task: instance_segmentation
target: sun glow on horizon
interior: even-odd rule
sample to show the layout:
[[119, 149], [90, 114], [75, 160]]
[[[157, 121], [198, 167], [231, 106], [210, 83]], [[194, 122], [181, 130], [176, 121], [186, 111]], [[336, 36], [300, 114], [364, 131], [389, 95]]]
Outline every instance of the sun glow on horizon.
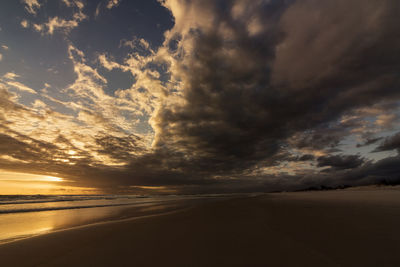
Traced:
[[0, 180], [3, 181], [28, 181], [55, 182], [59, 182], [66, 181], [62, 178], [54, 176], [44, 175], [25, 173], [18, 172], [2, 171], [0, 169]]
[[97, 194], [101, 192], [95, 188], [77, 187], [63, 185], [62, 182], [67, 182], [67, 180], [63, 178], [49, 175], [43, 175], [8, 171], [0, 170], [0, 194], [59, 194]]
[[69, 150], [68, 153], [69, 155], [73, 155], [77, 154], [77, 152], [73, 150]]
[[48, 181], [56, 182], [60, 182], [64, 181], [64, 179], [59, 177], [49, 176], [43, 176], [44, 179], [48, 179]]

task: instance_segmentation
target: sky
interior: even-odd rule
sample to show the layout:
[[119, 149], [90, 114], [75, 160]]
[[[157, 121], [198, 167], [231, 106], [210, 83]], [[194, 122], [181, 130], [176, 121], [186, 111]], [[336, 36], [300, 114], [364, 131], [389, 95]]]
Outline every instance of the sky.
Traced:
[[400, 2], [396, 0], [365, 1], [361, 0], [54, 0], [4, 0], [0, 6], [0, 194], [66, 193], [175, 194], [289, 191], [310, 188], [352, 186], [375, 184], [395, 184], [400, 182]]

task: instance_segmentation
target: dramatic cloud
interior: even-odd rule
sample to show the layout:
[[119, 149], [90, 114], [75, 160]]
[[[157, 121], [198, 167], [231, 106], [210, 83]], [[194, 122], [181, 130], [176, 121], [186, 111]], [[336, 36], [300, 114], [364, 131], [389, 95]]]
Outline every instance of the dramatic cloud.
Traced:
[[[175, 17], [175, 26], [167, 35], [166, 44], [177, 41], [177, 48], [172, 53], [172, 66], [177, 70], [171, 74], [176, 76], [183, 94], [181, 102], [172, 105], [164, 104], [153, 119], [156, 136], [156, 147], [166, 147], [190, 155], [189, 163], [193, 161], [204, 170], [209, 170], [211, 175], [221, 172], [228, 175], [253, 166], [262, 160], [276, 155], [289, 137], [299, 134], [303, 135], [313, 147], [337, 146], [347, 133], [340, 131], [332, 137], [322, 132], [333, 132], [323, 125], [334, 122], [347, 112], [382, 101], [398, 98], [399, 77], [397, 71], [400, 61], [395, 52], [399, 44], [399, 26], [394, 21], [400, 6], [394, 1], [364, 3], [364, 1], [349, 1], [239, 1], [231, 2], [165, 1], [165, 6], [169, 8]], [[359, 166], [363, 161], [357, 160], [350, 165], [351, 157], [335, 166], [341, 168]], [[182, 162], [182, 167], [196, 168], [187, 162]], [[311, 135], [315, 131], [323, 133]], [[305, 147], [304, 142], [297, 147]]]
[[[63, 0], [63, 5], [73, 10], [73, 17], [50, 16], [42, 23], [22, 21], [21, 25], [52, 36], [57, 30], [68, 34], [65, 60], [74, 76], [73, 80], [59, 90], [60, 95], [50, 94], [52, 87], [47, 85], [39, 91], [10, 69], [1, 79], [1, 101], [9, 107], [0, 118], [7, 122], [0, 132], [1, 142], [13, 144], [2, 148], [1, 168], [23, 171], [34, 168], [39, 172], [56, 172], [77, 186], [94, 187], [115, 192], [133, 192], [141, 187], [168, 188], [177, 192], [215, 192], [293, 190], [316, 186], [333, 186], [378, 183], [385, 181], [396, 182], [399, 158], [390, 153], [399, 148], [399, 135], [386, 137], [399, 129], [400, 45], [400, 3], [395, 0], [368, 1], [356, 0], [280, 0], [276, 1], [254, 0], [167, 0], [158, 2], [173, 16], [174, 26], [163, 33], [164, 40], [158, 47], [144, 37], [146, 30], [137, 35], [104, 40], [105, 47], [88, 55], [86, 48], [99, 47], [98, 43], [72, 41], [81, 24], [87, 26], [94, 21], [83, 13], [84, 6], [81, 1]], [[108, 1], [94, 4], [92, 12], [97, 20], [101, 8], [113, 9], [109, 13], [117, 11], [129, 1]], [[118, 75], [133, 77], [127, 87], [110, 88], [110, 80]], [[37, 1], [25, 1], [27, 10], [36, 10], [41, 7]], [[125, 22], [114, 26], [116, 37], [122, 27], [128, 27]], [[19, 100], [27, 94], [36, 96], [35, 101]], [[118, 54], [111, 49], [111, 40], [118, 49]], [[382, 153], [369, 153], [374, 149]]]
[[[246, 5], [239, 1], [234, 5], [226, 4], [223, 9], [209, 0], [207, 4], [190, 1], [183, 6], [174, 1], [167, 1], [166, 6], [170, 7], [176, 19], [176, 24], [170, 35], [175, 37], [174, 29], [191, 29], [181, 33], [182, 39], [176, 53], [184, 55], [175, 62], [183, 72], [179, 74], [184, 82], [185, 105], [166, 108], [159, 112], [160, 136], [169, 140], [157, 140], [162, 144], [170, 142], [172, 137], [179, 138], [178, 142], [203, 155], [234, 157], [238, 159], [242, 157], [261, 155], [265, 156], [276, 151], [279, 142], [293, 134], [336, 119], [344, 112], [360, 106], [373, 103], [383, 98], [398, 97], [398, 76], [395, 70], [399, 62], [393, 58], [399, 40], [386, 41], [396, 34], [398, 26], [391, 24], [387, 17], [393, 17], [396, 4], [385, 0], [386, 5], [376, 2], [364, 5], [359, 1], [334, 3], [330, 1], [322, 3], [317, 1], [298, 1], [289, 6], [286, 1], [259, 2]], [[265, 28], [256, 36], [247, 30], [249, 20], [253, 17], [264, 17]], [[323, 44], [332, 45], [324, 39], [341, 40], [338, 54], [329, 52]], [[343, 11], [353, 7], [360, 23], [354, 24], [354, 13]], [[354, 44], [355, 39], [369, 38], [367, 42], [360, 46]], [[255, 8], [249, 12], [237, 11], [227, 14], [227, 10], [238, 10], [246, 8]], [[374, 58], [374, 49], [380, 47], [379, 58]], [[342, 16], [340, 25], [333, 24], [338, 17]], [[309, 17], [309, 12], [323, 15]], [[291, 70], [297, 77], [288, 76]], [[362, 11], [358, 11], [358, 6], [363, 6]], [[354, 32], [346, 33], [350, 28]], [[307, 39], [311, 34], [314, 39]], [[372, 63], [373, 70], [368, 69]], [[321, 73], [329, 70], [328, 74]]]
[[385, 139], [375, 150], [376, 151], [385, 151], [394, 150], [396, 149], [400, 151], [400, 133], [398, 133], [394, 135]]
[[336, 155], [334, 156], [326, 156], [320, 157], [317, 159], [318, 163], [318, 167], [324, 167], [328, 166], [333, 168], [334, 169], [351, 169], [356, 168], [360, 166], [364, 163], [364, 160], [357, 155], [350, 155], [346, 156], [340, 155]]

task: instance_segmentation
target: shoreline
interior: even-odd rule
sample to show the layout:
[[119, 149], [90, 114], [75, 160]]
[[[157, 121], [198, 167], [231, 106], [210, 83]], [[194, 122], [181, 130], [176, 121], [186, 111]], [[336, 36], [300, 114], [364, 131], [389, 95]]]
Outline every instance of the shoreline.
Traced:
[[0, 250], [3, 245], [6, 246], [12, 243], [37, 237], [65, 231], [83, 229], [87, 227], [89, 227], [101, 225], [106, 225], [106, 224], [115, 222], [115, 223], [131, 221], [148, 218], [166, 215], [173, 214], [179, 212], [183, 212], [183, 211], [191, 209], [191, 207], [187, 207], [185, 208], [181, 208], [173, 210], [167, 211], [151, 214], [134, 216], [127, 218], [120, 219], [111, 217], [104, 220], [99, 220], [91, 223], [78, 225], [66, 228], [62, 228], [39, 234], [29, 236], [25, 237], [17, 238], [14, 240], [2, 242], [0, 239]]
[[[56, 226], [53, 226], [45, 230], [29, 232], [12, 236], [6, 238], [0, 239], [0, 246], [6, 244], [43, 235], [51, 234], [52, 233], [87, 226], [111, 222], [122, 221], [140, 218], [144, 218], [150, 216], [157, 216], [190, 208], [199, 200], [170, 200], [172, 201], [144, 203], [125, 205], [116, 205], [100, 207], [80, 207], [69, 209], [59, 209], [33, 211], [9, 213], [0, 214], [0, 221], [1, 219], [4, 226], [4, 218], [12, 224], [14, 216], [24, 216], [31, 220], [36, 218], [40, 219], [42, 217], [64, 217], [65, 222]], [[73, 218], [77, 216], [81, 217], [87, 215], [88, 219], [81, 221], [72, 221], [71, 217]], [[102, 214], [97, 217], [91, 216], [86, 213], [97, 214]]]

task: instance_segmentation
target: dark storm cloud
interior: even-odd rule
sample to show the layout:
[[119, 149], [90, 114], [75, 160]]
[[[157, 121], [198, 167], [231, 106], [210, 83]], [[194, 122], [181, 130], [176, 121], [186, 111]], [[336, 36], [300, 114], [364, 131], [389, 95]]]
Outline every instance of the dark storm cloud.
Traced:
[[400, 133], [398, 133], [394, 135], [386, 138], [374, 151], [377, 152], [394, 150], [396, 149], [400, 151]]
[[144, 149], [140, 143], [141, 143], [140, 137], [132, 135], [125, 137], [119, 137], [106, 135], [104, 136], [98, 136], [96, 139], [96, 143], [102, 148], [97, 151], [100, 153], [108, 155], [116, 159], [124, 160], [131, 159], [135, 155], [139, 153], [143, 153]]
[[362, 158], [358, 155], [335, 155], [331, 156], [326, 156], [320, 157], [317, 159], [318, 165], [316, 166], [321, 167], [326, 167], [328, 166], [336, 170], [339, 169], [351, 169], [356, 168], [360, 166], [364, 163], [364, 159]]
[[333, 149], [337, 147], [342, 139], [349, 134], [345, 127], [338, 126], [340, 127], [331, 127], [324, 125], [321, 126], [294, 136], [291, 139], [291, 146], [302, 149], [306, 148], [313, 149], [321, 149], [328, 148]]
[[[363, 168], [364, 159], [358, 156], [329, 156], [317, 158], [318, 166], [330, 166], [330, 175], [322, 173], [309, 180], [297, 175], [286, 179], [273, 176], [257, 177], [247, 176], [242, 173], [261, 163], [271, 167], [291, 157], [279, 157], [287, 143], [288, 138], [299, 135], [294, 147], [318, 149], [329, 148], [332, 152], [348, 133], [347, 128], [358, 126], [361, 122], [336, 129], [329, 125], [352, 110], [399, 97], [399, 77], [400, 57], [397, 52], [400, 44], [399, 2], [392, 0], [367, 2], [359, 0], [319, 1], [305, 0], [301, 1], [203, 1], [198, 14], [208, 14], [213, 18], [211, 27], [202, 26], [201, 16], [193, 18], [199, 22], [185, 35], [173, 39], [177, 48], [168, 51], [175, 54], [185, 84], [183, 90], [185, 105], [163, 105], [156, 113], [157, 140], [153, 152], [131, 160], [130, 165], [116, 179], [122, 184], [131, 184], [183, 186], [192, 190], [225, 190], [232, 189], [300, 187], [302, 183], [320, 183], [321, 178], [333, 181], [342, 179], [332, 174], [349, 175], [347, 170]], [[197, 1], [181, 2], [188, 9], [200, 6]], [[239, 2], [245, 10], [238, 15], [231, 12]], [[258, 17], [259, 27], [251, 28], [250, 22]], [[222, 27], [230, 32], [229, 38], [220, 31]], [[192, 46], [186, 46], [186, 40], [192, 40]], [[311, 156], [303, 160], [313, 160]]]
[[284, 161], [282, 160], [289, 161], [298, 162], [309, 161], [313, 161], [315, 158], [315, 156], [311, 154], [304, 154], [300, 156], [294, 156], [289, 153], [285, 153], [287, 154], [282, 154], [280, 158], [279, 156], [277, 159], [279, 161]]
[[[400, 57], [397, 52], [400, 45], [400, 25], [397, 14], [400, 10], [400, 3], [391, 0], [367, 2], [358, 0], [348, 1], [276, 1], [248, 3], [252, 12], [237, 19], [230, 12], [233, 2], [218, 5], [221, 1], [207, 1], [208, 11], [213, 13], [215, 18], [212, 29], [200, 28], [191, 32], [189, 37], [195, 39], [193, 53], [181, 61], [187, 82], [185, 89], [186, 106], [172, 108], [166, 107], [159, 112], [161, 139], [157, 145], [183, 149], [201, 164], [212, 173], [217, 169], [229, 173], [251, 167], [260, 160], [271, 157], [278, 153], [286, 139], [294, 134], [311, 130], [338, 119], [343, 113], [387, 99], [398, 98]], [[315, 147], [336, 146], [344, 136], [339, 133], [333, 138], [324, 134], [310, 135], [306, 132], [304, 140], [299, 143], [300, 148], [309, 144]], [[261, 17], [261, 30], [254, 34], [249, 33], [248, 25], [253, 17]], [[233, 32], [232, 39], [226, 40], [217, 30], [223, 24]], [[347, 166], [343, 163], [342, 167], [356, 167], [363, 162], [359, 159]]]
[[60, 151], [52, 144], [43, 142], [24, 136], [14, 133], [15, 137], [4, 134], [0, 134], [0, 156], [2, 159], [0, 162], [0, 169], [10, 169], [17, 171], [42, 174], [46, 173], [50, 174], [62, 170], [67, 170], [65, 165], [52, 160], [60, 155]]
[[[30, 148], [23, 142], [4, 134], [0, 134], [0, 153], [2, 154], [11, 156], [19, 160], [32, 160], [36, 155], [39, 151], [37, 150], [39, 149]], [[41, 147], [39, 146], [41, 145], [36, 145], [37, 148]], [[38, 158], [42, 158], [41, 154]]]
[[298, 161], [307, 161], [312, 160], [316, 157], [314, 155], [306, 154], [298, 158]]
[[[394, 157], [389, 157], [381, 160], [373, 164], [369, 164], [359, 170], [355, 171], [357, 178], [361, 176], [368, 183], [375, 183], [400, 184], [400, 159], [399, 155]], [[349, 178], [352, 178], [352, 175], [350, 174]]]
[[262, 190], [269, 191], [274, 190], [278, 191], [283, 190], [298, 190], [339, 188], [343, 188], [351, 186], [384, 184], [385, 185], [393, 185], [400, 184], [400, 156], [395, 156], [382, 159], [376, 162], [366, 161], [361, 165], [347, 169], [339, 169], [327, 171], [320, 173], [314, 173], [290, 176], [289, 175], [269, 176], [264, 177], [263, 182], [258, 184], [253, 183], [249, 183], [248, 186], [258, 186], [261, 192]]
[[351, 169], [336, 173], [328, 174], [324, 180], [317, 181], [315, 176], [313, 181], [311, 178], [310, 184], [315, 184], [331, 186], [348, 185], [352, 186], [357, 185], [385, 184], [400, 184], [400, 157], [396, 156], [392, 157], [385, 158], [374, 163], [372, 162], [367, 162], [363, 165], [357, 168]]
[[[33, 163], [25, 170], [29, 170], [33, 165], [42, 170], [48, 169], [50, 171], [52, 167], [58, 165], [62, 166], [66, 165], [60, 159], [68, 159], [70, 162], [84, 164], [86, 158], [86, 163], [91, 162], [90, 155], [84, 153], [80, 153], [78, 149], [74, 149], [79, 153], [75, 156], [79, 156], [79, 160], [68, 155], [67, 151], [52, 143], [42, 141], [8, 130], [7, 129], [7, 134], [0, 134], [0, 156], [4, 155], [13, 158], [9, 163], [7, 160], [2, 161], [3, 166], [10, 164], [16, 166], [20, 165], [22, 169], [28, 163]], [[58, 139], [58, 145], [63, 142]], [[34, 169], [33, 171], [39, 171]]]

